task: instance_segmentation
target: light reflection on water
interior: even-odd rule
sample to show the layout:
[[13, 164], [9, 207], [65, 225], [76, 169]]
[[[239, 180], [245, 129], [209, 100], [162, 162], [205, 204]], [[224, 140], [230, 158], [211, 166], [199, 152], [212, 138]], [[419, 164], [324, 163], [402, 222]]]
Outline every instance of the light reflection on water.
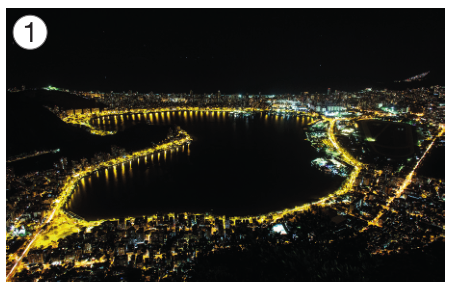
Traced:
[[305, 139], [304, 127], [313, 121], [310, 117], [284, 117], [262, 114], [247, 119], [230, 117], [228, 113], [220, 112], [191, 112], [150, 113], [139, 116], [122, 115], [115, 121], [104, 121], [93, 120], [92, 124], [101, 129], [122, 131], [135, 125], [149, 121], [149, 125], [177, 124], [194, 138], [193, 144], [176, 149], [150, 155], [141, 159], [121, 164], [109, 170], [101, 171], [92, 175], [88, 186], [78, 186], [69, 205], [69, 209], [80, 215], [90, 219], [135, 215], [152, 214], [157, 211], [166, 212], [188, 211], [195, 212], [205, 212], [214, 209], [214, 213], [232, 215], [256, 214], [293, 207], [313, 200], [334, 191], [340, 184], [341, 178], [324, 175], [310, 166], [310, 161], [318, 156], [316, 152]]
[[[227, 121], [227, 118], [230, 118], [229, 113], [225, 112], [218, 112], [188, 111], [180, 111], [176, 112], [160, 112], [141, 114], [131, 114], [121, 115], [120, 118], [115, 116], [114, 122], [108, 119], [103, 121], [99, 118], [93, 121], [92, 124], [100, 129], [109, 130], [117, 130], [122, 131], [130, 126], [149, 121], [151, 125], [171, 124], [180, 121], [186, 124], [194, 122], [210, 121], [214, 121], [222, 123]], [[267, 123], [268, 121], [279, 122], [290, 120], [295, 120], [296, 124], [300, 122], [300, 126], [305, 126], [312, 122], [312, 117], [299, 116], [283, 117], [276, 115], [269, 115], [261, 113], [255, 116], [259, 118], [264, 118], [264, 122]], [[252, 119], [244, 117], [243, 121], [248, 122]]]

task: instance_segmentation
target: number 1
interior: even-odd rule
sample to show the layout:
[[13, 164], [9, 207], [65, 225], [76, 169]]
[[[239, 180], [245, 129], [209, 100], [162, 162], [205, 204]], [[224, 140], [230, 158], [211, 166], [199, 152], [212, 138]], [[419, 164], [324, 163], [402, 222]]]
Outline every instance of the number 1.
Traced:
[[33, 42], [33, 22], [30, 22], [30, 24], [24, 27], [26, 28], [30, 28], [30, 42]]

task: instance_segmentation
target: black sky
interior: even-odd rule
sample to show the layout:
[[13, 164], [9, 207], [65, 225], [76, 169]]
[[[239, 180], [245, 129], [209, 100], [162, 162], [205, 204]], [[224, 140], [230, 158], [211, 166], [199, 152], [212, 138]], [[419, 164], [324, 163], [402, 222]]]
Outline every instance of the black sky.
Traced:
[[[328, 88], [351, 91], [369, 87], [389, 87], [396, 79], [402, 79], [430, 70], [430, 81], [444, 86], [445, 68], [445, 9], [439, 9], [7, 9], [7, 87], [20, 86], [43, 86], [48, 85], [83, 90], [159, 92], [183, 92], [208, 93], [220, 90], [225, 93], [298, 93], [302, 91], [315, 91], [324, 92]], [[27, 14], [39, 16], [47, 24], [48, 36], [43, 46], [33, 51], [24, 50], [14, 43], [11, 31], [16, 20]]]

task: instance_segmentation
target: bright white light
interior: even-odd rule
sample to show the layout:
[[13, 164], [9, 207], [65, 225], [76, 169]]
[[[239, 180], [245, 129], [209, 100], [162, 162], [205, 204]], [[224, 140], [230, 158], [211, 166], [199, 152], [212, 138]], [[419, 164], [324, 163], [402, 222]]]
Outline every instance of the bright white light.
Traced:
[[275, 224], [277, 225], [273, 226], [272, 230], [277, 233], [280, 233], [282, 235], [286, 235], [287, 233], [283, 225], [281, 224]]

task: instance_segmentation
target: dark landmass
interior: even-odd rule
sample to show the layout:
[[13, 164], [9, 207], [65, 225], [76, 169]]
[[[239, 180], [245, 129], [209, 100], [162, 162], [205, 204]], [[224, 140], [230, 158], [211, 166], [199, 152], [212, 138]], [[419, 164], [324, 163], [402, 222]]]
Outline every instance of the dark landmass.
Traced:
[[425, 158], [422, 165], [418, 169], [418, 174], [429, 177], [436, 178], [444, 180], [445, 178], [445, 146], [440, 146], [438, 147], [433, 147], [429, 153], [428, 157]]
[[13, 167], [18, 174], [41, 169], [49, 169], [55, 161], [64, 156], [71, 160], [79, 160], [84, 157], [91, 158], [98, 152], [110, 152], [112, 144], [132, 151], [147, 148], [153, 142], [157, 143], [166, 138], [169, 126], [152, 126], [141, 124], [114, 135], [106, 136], [100, 136], [91, 134], [84, 129], [64, 122], [43, 106], [65, 105], [74, 108], [81, 108], [92, 107], [96, 103], [68, 93], [55, 91], [36, 90], [38, 91], [27, 91], [16, 93], [7, 93], [7, 148], [6, 153], [7, 157], [22, 153], [60, 148], [60, 152], [55, 154], [47, 154], [11, 163], [7, 165]]
[[[85, 131], [65, 123], [42, 105], [50, 105], [47, 96], [42, 102], [38, 94], [53, 94], [52, 92], [34, 91], [26, 91], [17, 93], [7, 93], [6, 97], [7, 127], [7, 148], [6, 152], [7, 156], [15, 155], [26, 152], [31, 152], [35, 150], [46, 150], [58, 148], [74, 142], [78, 139], [84, 139], [90, 134]], [[80, 105], [85, 100], [80, 98]], [[69, 93], [66, 97], [72, 97]]]
[[399, 123], [374, 120], [365, 120], [363, 121], [359, 121], [359, 125], [362, 129], [363, 134], [369, 148], [376, 154], [388, 157], [397, 158], [406, 158], [411, 156], [415, 153], [414, 138], [415, 134], [413, 126], [403, 123]]
[[445, 282], [445, 243], [441, 240], [431, 243], [424, 251], [414, 250], [402, 253], [387, 255], [371, 255], [363, 248], [365, 243], [356, 238], [347, 240], [340, 240], [324, 248], [322, 244], [295, 243], [288, 245], [253, 244], [243, 250], [238, 247], [222, 250], [207, 256], [200, 257], [198, 263], [190, 281], [223, 282], [313, 282], [317, 281], [324, 282], [336, 282], [340, 281], [353, 282]]

